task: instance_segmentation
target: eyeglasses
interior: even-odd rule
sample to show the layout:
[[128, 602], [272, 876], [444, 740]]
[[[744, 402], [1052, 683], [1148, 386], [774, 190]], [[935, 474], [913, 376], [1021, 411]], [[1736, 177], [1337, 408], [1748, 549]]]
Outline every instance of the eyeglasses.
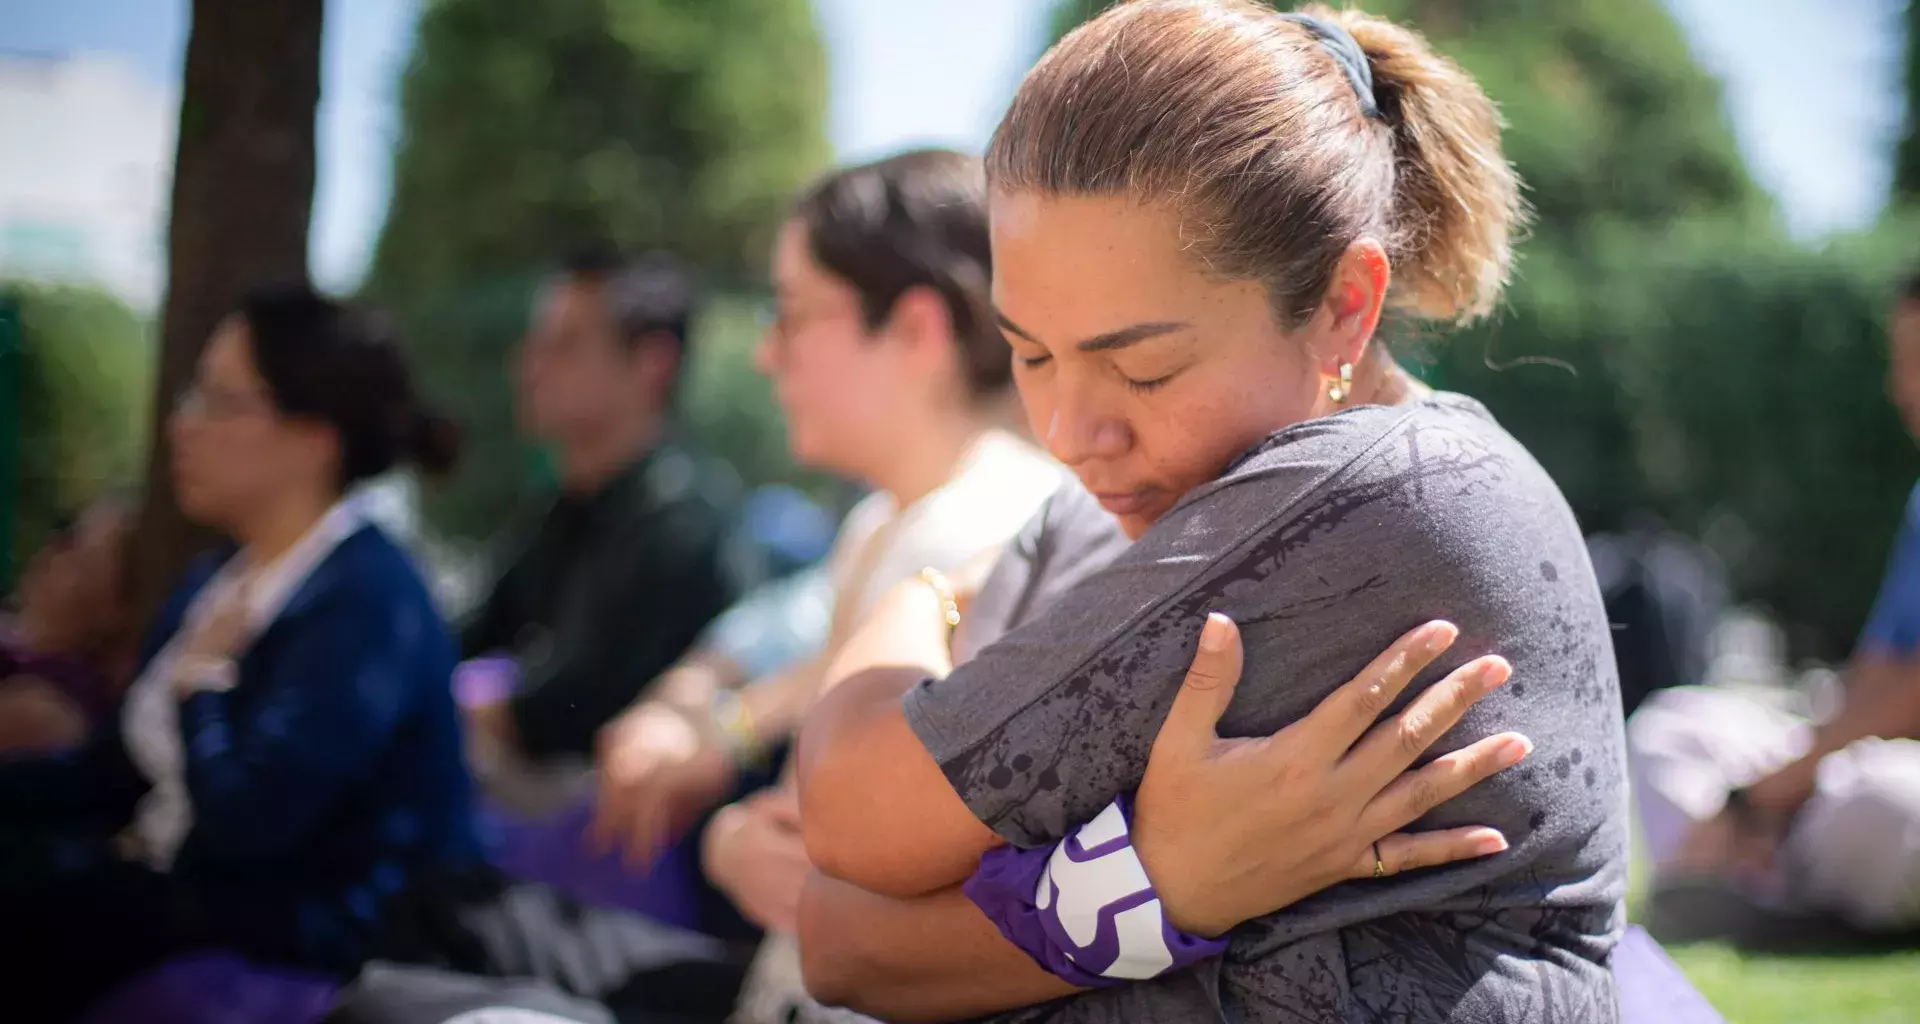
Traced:
[[176, 414], [212, 420], [229, 420], [249, 416], [271, 413], [271, 406], [259, 397], [206, 388], [196, 383], [184, 388], [176, 397], [172, 407]]
[[830, 306], [817, 306], [809, 308], [797, 308], [773, 303], [761, 307], [759, 311], [760, 327], [781, 347], [789, 346], [796, 337], [821, 323], [851, 320], [865, 330], [864, 318], [857, 308], [834, 308]]

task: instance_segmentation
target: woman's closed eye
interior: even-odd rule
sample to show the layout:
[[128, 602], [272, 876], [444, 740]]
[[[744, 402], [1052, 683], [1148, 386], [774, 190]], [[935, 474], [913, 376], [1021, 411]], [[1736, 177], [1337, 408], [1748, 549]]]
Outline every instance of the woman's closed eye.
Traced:
[[1123, 381], [1130, 391], [1143, 394], [1155, 391], [1167, 384], [1178, 374], [1177, 372], [1166, 374], [1153, 379], [1139, 380], [1122, 375]]

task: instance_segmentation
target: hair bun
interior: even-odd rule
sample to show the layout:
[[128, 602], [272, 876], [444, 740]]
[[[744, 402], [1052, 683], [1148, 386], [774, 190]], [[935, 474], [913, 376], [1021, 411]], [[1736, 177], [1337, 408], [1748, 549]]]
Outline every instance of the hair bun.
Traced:
[[427, 410], [423, 410], [416, 414], [412, 428], [409, 448], [413, 463], [428, 475], [439, 476], [451, 473], [457, 465], [461, 448], [461, 433], [457, 425], [449, 418]]

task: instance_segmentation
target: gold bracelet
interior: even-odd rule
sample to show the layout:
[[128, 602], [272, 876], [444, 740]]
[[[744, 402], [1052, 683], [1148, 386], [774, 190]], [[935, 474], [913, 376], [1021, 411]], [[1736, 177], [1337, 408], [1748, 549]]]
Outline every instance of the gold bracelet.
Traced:
[[932, 588], [941, 603], [942, 617], [948, 629], [949, 640], [960, 623], [961, 617], [957, 598], [954, 589], [946, 576], [936, 568], [926, 567], [917, 574], [917, 578]]
[[724, 691], [714, 699], [711, 713], [714, 724], [721, 734], [728, 748], [728, 755], [738, 768], [748, 769], [765, 765], [769, 751], [761, 738], [752, 712], [738, 694]]

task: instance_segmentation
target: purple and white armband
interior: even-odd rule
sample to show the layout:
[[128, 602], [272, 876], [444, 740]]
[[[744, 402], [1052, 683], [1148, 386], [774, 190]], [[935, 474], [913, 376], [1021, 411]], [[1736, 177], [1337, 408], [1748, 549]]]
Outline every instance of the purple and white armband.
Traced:
[[1080, 987], [1095, 988], [1148, 979], [1225, 953], [1228, 943], [1223, 939], [1207, 939], [1181, 932], [1166, 921], [1158, 895], [1131, 845], [1132, 795], [1122, 795], [1093, 819], [1050, 848], [1021, 850], [1008, 846], [989, 851], [962, 889], [1004, 935], [1052, 974]]

